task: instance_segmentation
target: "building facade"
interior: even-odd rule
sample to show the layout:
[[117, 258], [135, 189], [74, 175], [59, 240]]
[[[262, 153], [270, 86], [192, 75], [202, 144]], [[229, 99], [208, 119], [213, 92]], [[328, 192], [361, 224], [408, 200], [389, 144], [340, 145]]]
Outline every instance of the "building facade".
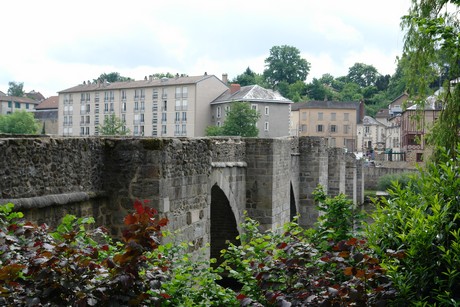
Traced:
[[0, 94], [0, 114], [2, 115], [11, 114], [16, 111], [25, 111], [30, 112], [34, 111], [35, 107], [35, 106], [39, 104], [39, 101], [36, 101], [30, 98], [25, 97], [7, 96], [1, 96]]
[[387, 126], [375, 119], [369, 116], [364, 116], [362, 123], [357, 125], [357, 137], [358, 151], [365, 153], [368, 153], [374, 151], [384, 151], [386, 144], [386, 128]]
[[299, 118], [291, 119], [291, 123], [298, 127], [291, 127], [291, 131], [298, 131], [298, 136], [318, 136], [327, 138], [329, 147], [337, 147], [344, 148], [350, 152], [357, 152], [357, 125], [361, 123], [364, 115], [364, 107], [362, 102], [347, 102], [325, 101], [311, 101], [303, 103], [296, 103], [291, 106], [292, 114]]
[[59, 92], [59, 135], [68, 136], [82, 136], [99, 135], [99, 127], [104, 124], [104, 120], [113, 114], [125, 124], [124, 129], [129, 130], [131, 135], [137, 136], [186, 137], [196, 137], [205, 135], [205, 129], [210, 123], [211, 114], [209, 104], [216, 98], [228, 89], [225, 83], [213, 75], [206, 75], [156, 79], [150, 77], [140, 81], [131, 81], [110, 83], [106, 82], [88, 82]]
[[35, 118], [40, 124], [40, 132], [45, 134], [52, 135], [58, 135], [58, 114], [59, 96], [51, 96], [43, 100], [40, 104], [36, 106], [34, 113]]
[[231, 84], [230, 89], [225, 92], [211, 103], [211, 124], [215, 126], [220, 126], [225, 122], [226, 114], [231, 108], [232, 102], [246, 102], [251, 104], [251, 108], [259, 112], [260, 117], [257, 123], [257, 127], [259, 131], [259, 137], [274, 137], [289, 136], [290, 106], [293, 102], [285, 98], [275, 91], [263, 88], [258, 85], [253, 85], [241, 87], [239, 84]]

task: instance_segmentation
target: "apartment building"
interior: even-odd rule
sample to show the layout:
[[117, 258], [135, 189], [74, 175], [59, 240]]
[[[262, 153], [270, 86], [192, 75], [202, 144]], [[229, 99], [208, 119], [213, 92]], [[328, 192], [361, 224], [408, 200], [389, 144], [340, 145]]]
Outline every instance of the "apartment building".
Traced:
[[298, 136], [318, 136], [327, 138], [330, 147], [341, 147], [346, 149], [351, 152], [357, 151], [357, 125], [361, 123], [364, 116], [364, 106], [362, 102], [317, 101], [310, 101], [303, 103], [294, 103], [291, 107], [292, 117], [291, 122], [293, 126], [291, 126], [291, 131], [298, 131]]
[[10, 114], [16, 111], [25, 111], [30, 112], [34, 111], [36, 104], [37, 106], [40, 102], [27, 97], [22, 97], [10, 96], [6, 95], [4, 96], [0, 95], [0, 114], [3, 115]]
[[125, 124], [124, 129], [128, 129], [133, 136], [190, 137], [205, 136], [205, 129], [210, 123], [211, 114], [210, 109], [210, 103], [228, 89], [227, 85], [215, 76], [206, 74], [201, 76], [192, 76], [156, 79], [150, 77], [140, 81], [131, 81], [110, 83], [106, 82], [85, 82], [79, 85], [59, 92], [59, 135], [68, 136], [90, 136], [99, 134], [99, 126], [112, 114], [121, 119]]
[[413, 105], [402, 112], [401, 117], [401, 146], [402, 150], [405, 154], [406, 161], [411, 162], [423, 162], [426, 157], [431, 154], [431, 148], [426, 143], [426, 133], [429, 131], [433, 124], [439, 117], [442, 111], [441, 106], [436, 100], [436, 96], [430, 96], [426, 101], [426, 105], [422, 108], [417, 105]]
[[255, 85], [246, 86], [242, 87], [238, 84], [231, 84], [230, 88], [211, 103], [211, 124], [215, 126], [220, 126], [225, 122], [226, 112], [230, 110], [233, 102], [245, 102], [250, 103], [251, 108], [259, 112], [260, 117], [257, 123], [257, 127], [259, 131], [258, 137], [274, 137], [289, 136], [289, 130], [290, 108], [292, 101], [280, 95], [278, 92]]

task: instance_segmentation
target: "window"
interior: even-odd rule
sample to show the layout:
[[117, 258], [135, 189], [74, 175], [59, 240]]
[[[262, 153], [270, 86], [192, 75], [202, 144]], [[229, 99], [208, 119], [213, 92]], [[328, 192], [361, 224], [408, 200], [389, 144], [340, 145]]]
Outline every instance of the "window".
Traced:
[[114, 104], [112, 101], [110, 104], [110, 112], [114, 112]]
[[366, 135], [368, 133], [370, 133], [370, 127], [368, 126], [365, 127], [365, 131]]
[[344, 113], [344, 121], [349, 121], [349, 113]]
[[182, 100], [182, 110], [187, 110], [188, 106], [188, 101], [186, 100]]
[[145, 119], [143, 112], [141, 115], [140, 113], [140, 122], [143, 123], [144, 123], [144, 119]]
[[399, 147], [399, 139], [396, 137], [394, 137], [393, 140], [393, 147]]
[[267, 106], [265, 106], [265, 115], [269, 115], [269, 107]]
[[120, 111], [125, 112], [126, 112], [127, 106], [126, 102], [123, 102], [122, 105], [122, 110]]
[[138, 126], [134, 126], [134, 135], [138, 135], [139, 133], [139, 127]]
[[167, 90], [168, 89], [164, 88], [162, 90], [162, 99], [166, 99], [167, 97]]
[[90, 113], [90, 104], [86, 104], [86, 112], [89, 113]]
[[337, 132], [337, 126], [335, 125], [331, 125], [330, 128], [330, 132], [333, 133]]
[[181, 110], [181, 100], [176, 100], [175, 103], [175, 110]]
[[[121, 119], [123, 123], [126, 123], [126, 115], [124, 114], [122, 114], [122, 118]], [[105, 118], [107, 119], [109, 117], [106, 116]]]
[[318, 115], [318, 120], [323, 120], [323, 112], [319, 112]]
[[219, 121], [217, 121], [217, 127], [221, 127], [221, 122]]
[[162, 111], [167, 111], [167, 101], [165, 100], [164, 99], [162, 107]]
[[178, 124], [176, 124], [175, 127], [174, 135], [176, 136], [181, 134], [180, 127], [180, 125]]
[[8, 107], [11, 108], [12, 108], [12, 101], [8, 101]]
[[139, 109], [139, 103], [140, 102], [136, 101], [134, 103], [134, 111], [138, 111]]
[[121, 94], [122, 92], [122, 100], [125, 101], [127, 96], [126, 91], [127, 90], [122, 90]]
[[86, 124], [90, 124], [90, 116], [86, 116], [86, 121], [85, 122]]
[[187, 121], [187, 112], [182, 112], [182, 121], [185, 122]]
[[135, 89], [134, 100], [138, 100], [140, 96], [140, 90], [139, 89]]
[[109, 99], [109, 92], [105, 91], [104, 94], [104, 101], [108, 101]]
[[165, 123], [167, 122], [167, 113], [162, 113], [162, 122]]
[[187, 124], [182, 124], [182, 135], [186, 135], [187, 134], [186, 125]]
[[416, 153], [416, 162], [423, 162], [423, 153]]
[[182, 98], [188, 98], [188, 89], [187, 87], [183, 87], [182, 90]]
[[153, 116], [152, 119], [152, 124], [157, 124], [158, 122], [158, 115], [157, 113], [153, 113], [152, 116]]
[[81, 99], [80, 99], [82, 103], [85, 99], [85, 93], [81, 93]]
[[145, 101], [141, 100], [141, 105], [140, 103], [141, 111], [143, 111], [145, 110]]
[[19, 102], [15, 102], [15, 108], [19, 108], [18, 109], [20, 108], [20, 103]]
[[166, 125], [162, 125], [162, 132], [161, 130], [162, 135], [166, 135], [167, 131]]
[[80, 135], [84, 135], [85, 131], [85, 129], [86, 128], [82, 127], [80, 129]]
[[226, 106], [225, 107], [225, 111], [226, 113], [230, 112], [231, 108], [232, 107], [228, 105]]
[[323, 125], [317, 125], [317, 132], [323, 132]]
[[331, 121], [335, 121], [336, 119], [336, 113], [334, 112], [335, 113], [331, 113], [330, 117], [331, 115]]
[[104, 112], [108, 112], [109, 108], [109, 107], [108, 103], [105, 103], [104, 106]]
[[140, 96], [141, 100], [144, 100], [145, 98], [145, 89], [140, 89]]
[[86, 101], [90, 101], [90, 93], [86, 93]]
[[219, 106], [217, 106], [216, 113], [216, 117], [219, 118], [221, 117], [221, 107]]
[[137, 125], [140, 123], [140, 114], [135, 114], [134, 117], [134, 124]]
[[344, 129], [343, 132], [344, 134], [348, 134], [349, 128], [350, 130], [350, 125], [344, 125], [343, 128]]
[[90, 128], [88, 127], [86, 127], [85, 132], [86, 130], [86, 135], [89, 135], [90, 133]]
[[175, 97], [176, 99], [181, 98], [182, 98], [182, 91], [181, 87], [176, 87], [175, 90]]
[[175, 112], [175, 121], [176, 123], [180, 121], [180, 112]]
[[26, 103], [26, 109], [29, 109], [29, 103]]
[[300, 130], [301, 131], [305, 131], [306, 133], [307, 129], [307, 125], [303, 124], [302, 123]]
[[269, 131], [269, 122], [265, 122], [264, 125], [264, 131]]
[[257, 104], [251, 104], [251, 109], [257, 111], [258, 109], [258, 108]]

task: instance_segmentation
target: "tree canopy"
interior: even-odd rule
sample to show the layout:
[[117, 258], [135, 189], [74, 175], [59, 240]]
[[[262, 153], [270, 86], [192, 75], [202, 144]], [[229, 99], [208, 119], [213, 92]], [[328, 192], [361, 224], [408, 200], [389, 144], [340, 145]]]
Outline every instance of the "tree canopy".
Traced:
[[0, 115], [0, 133], [19, 134], [37, 134], [39, 127], [37, 122], [31, 112], [21, 111], [17, 111], [13, 113], [6, 115]]
[[260, 117], [260, 115], [257, 111], [252, 109], [249, 103], [243, 102], [233, 102], [230, 109], [226, 114], [226, 118], [224, 123], [221, 127], [211, 126], [207, 127], [206, 132], [207, 136], [231, 136], [254, 137], [258, 136], [259, 131], [257, 127], [257, 122]]
[[105, 82], [103, 81], [112, 82], [120, 82], [134, 80], [133, 78], [121, 76], [120, 73], [116, 72], [112, 72], [110, 73], [102, 73], [98, 78], [94, 79], [94, 81]]
[[377, 69], [374, 66], [361, 63], [356, 63], [350, 68], [347, 76], [350, 81], [356, 83], [362, 87], [366, 87], [374, 85], [377, 80], [379, 76]]
[[[435, 89], [443, 85], [443, 90], [437, 98], [442, 105], [442, 111], [440, 117], [435, 123], [428, 141], [438, 148], [445, 147], [453, 154], [460, 140], [460, 87], [458, 86], [460, 74], [460, 25], [457, 14], [460, 8], [460, 1], [456, 0], [433, 1], [423, 0], [412, 0], [411, 7], [407, 15], [403, 17], [402, 26], [406, 31], [403, 57], [405, 61], [404, 71], [407, 81], [410, 99], [423, 107], [427, 96], [431, 95]], [[442, 156], [435, 153], [436, 158]]]
[[128, 135], [130, 132], [130, 130], [125, 128], [125, 123], [119, 118], [114, 115], [116, 114], [112, 114], [106, 118], [103, 125], [99, 127], [99, 134], [102, 135], [107, 136], [124, 135]]
[[26, 94], [25, 93], [23, 89], [24, 83], [22, 82], [9, 82], [9, 87], [7, 93], [10, 96], [22, 97]]
[[289, 84], [293, 84], [297, 81], [305, 81], [310, 69], [310, 63], [301, 57], [300, 52], [296, 47], [284, 45], [282, 46], [275, 46], [271, 48], [269, 57], [265, 59], [266, 68], [263, 74], [269, 84], [275, 86], [280, 82], [284, 81]]

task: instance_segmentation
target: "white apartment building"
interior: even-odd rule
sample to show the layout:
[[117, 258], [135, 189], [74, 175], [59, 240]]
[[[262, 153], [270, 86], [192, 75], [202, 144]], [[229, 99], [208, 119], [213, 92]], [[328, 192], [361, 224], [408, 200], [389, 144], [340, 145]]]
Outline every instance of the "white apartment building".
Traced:
[[105, 118], [113, 114], [124, 122], [126, 128], [135, 136], [152, 136], [171, 137], [175, 136], [192, 137], [204, 136], [206, 127], [210, 124], [211, 113], [210, 108], [210, 103], [228, 89], [227, 85], [215, 76], [206, 74], [201, 76], [182, 77], [155, 79], [150, 77], [140, 81], [131, 81], [110, 83], [106, 82], [85, 82], [79, 85], [59, 92], [59, 115], [58, 134], [65, 136], [90, 136], [99, 134], [99, 126], [103, 125]]

